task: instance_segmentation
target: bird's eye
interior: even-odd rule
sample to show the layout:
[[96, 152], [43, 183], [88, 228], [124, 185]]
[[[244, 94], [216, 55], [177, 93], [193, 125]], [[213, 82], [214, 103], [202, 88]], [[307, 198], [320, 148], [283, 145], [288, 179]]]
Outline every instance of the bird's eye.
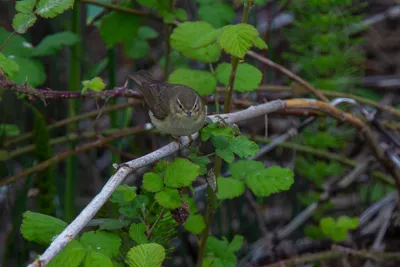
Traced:
[[184, 108], [180, 101], [177, 101], [180, 108], [180, 109], [184, 110]]
[[197, 108], [197, 102], [196, 102], [193, 107], [193, 110], [196, 110]]

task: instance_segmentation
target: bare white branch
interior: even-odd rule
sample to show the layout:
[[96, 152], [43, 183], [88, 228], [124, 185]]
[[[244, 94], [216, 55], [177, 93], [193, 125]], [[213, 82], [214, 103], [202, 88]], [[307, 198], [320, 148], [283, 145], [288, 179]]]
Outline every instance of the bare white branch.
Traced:
[[[118, 165], [118, 168], [116, 172], [109, 180], [102, 189], [86, 207], [82, 211], [67, 227], [61, 234], [57, 236], [44, 253], [34, 262], [27, 267], [41, 267], [47, 265], [87, 224], [95, 215], [108, 199], [120, 183], [132, 172], [142, 167], [153, 163], [179, 150], [181, 146], [177, 143], [173, 142], [153, 152], [134, 160]], [[256, 106], [252, 106], [244, 110], [233, 113], [219, 115], [229, 123], [237, 123], [280, 110], [285, 108], [285, 102], [280, 100], [276, 100]], [[181, 137], [180, 140], [183, 146], [186, 146], [189, 142], [189, 137]], [[217, 116], [208, 116], [214, 121], [218, 120]], [[192, 135], [192, 139], [195, 139], [200, 135], [197, 133]]]

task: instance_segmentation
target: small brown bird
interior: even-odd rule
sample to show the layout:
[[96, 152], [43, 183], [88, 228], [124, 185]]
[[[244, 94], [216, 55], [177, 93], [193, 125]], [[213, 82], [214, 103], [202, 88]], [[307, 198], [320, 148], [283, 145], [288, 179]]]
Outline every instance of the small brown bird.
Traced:
[[190, 136], [200, 130], [204, 124], [207, 113], [207, 107], [203, 99], [191, 88], [184, 85], [174, 84], [170, 84], [154, 80], [150, 74], [146, 71], [142, 70], [129, 76], [133, 80], [140, 85], [140, 89], [146, 102], [150, 109], [149, 113], [152, 123], [161, 131], [174, 136]]

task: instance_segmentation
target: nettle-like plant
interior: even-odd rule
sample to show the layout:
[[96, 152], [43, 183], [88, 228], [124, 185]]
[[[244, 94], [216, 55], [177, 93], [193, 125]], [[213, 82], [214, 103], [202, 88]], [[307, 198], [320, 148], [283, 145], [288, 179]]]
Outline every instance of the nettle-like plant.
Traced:
[[[244, 237], [237, 235], [230, 241], [225, 238], [208, 237], [212, 216], [223, 201], [242, 196], [248, 187], [257, 197], [264, 197], [289, 189], [293, 182], [292, 170], [277, 166], [265, 167], [263, 163], [249, 159], [257, 154], [260, 146], [241, 134], [237, 125], [226, 123], [222, 117], [216, 120], [207, 120], [208, 125], [201, 130], [201, 140], [212, 144], [214, 152], [205, 156], [197, 149], [190, 149], [189, 157], [158, 162], [152, 171], [144, 174], [142, 185], [138, 188], [120, 184], [108, 200], [118, 209], [118, 215], [105, 218], [98, 216], [87, 224], [92, 229], [72, 239], [60, 253], [49, 262], [48, 266], [160, 266], [174, 248], [173, 243], [179, 224], [195, 235], [201, 234], [197, 266], [236, 266], [235, 254], [241, 247]], [[167, 77], [170, 83], [184, 84], [190, 86], [203, 96], [215, 93], [218, 82], [227, 87], [224, 110], [230, 112], [233, 91], [239, 93], [255, 91], [262, 79], [262, 73], [256, 68], [242, 59], [251, 48], [266, 49], [267, 45], [260, 37], [256, 28], [246, 23], [250, 9], [255, 3], [251, 0], [244, 1], [243, 23], [223, 26], [234, 17], [234, 9], [226, 3], [211, 1], [200, 1], [199, 17], [204, 20], [178, 23], [188, 18], [184, 9], [174, 8], [168, 0], [138, 0], [139, 4], [152, 9], [151, 14], [167, 24], [177, 24], [170, 36], [171, 55], [165, 56], [163, 63], [168, 71], [168, 61], [184, 57], [202, 63], [217, 64], [215, 71], [193, 70], [186, 67], [176, 69]], [[107, 48], [123, 42], [125, 55], [135, 59], [146, 57], [149, 52], [148, 40], [159, 37], [157, 32], [145, 25], [141, 25], [140, 18], [128, 11], [134, 5], [129, 1], [121, 1], [110, 14], [105, 15], [97, 25]], [[38, 46], [14, 51], [7, 44], [0, 55], [0, 68], [11, 79], [20, 84], [26, 82], [22, 77], [28, 76], [27, 83], [32, 86], [43, 84], [45, 77], [40, 64], [35, 57], [48, 55], [58, 52], [63, 46], [76, 44], [79, 40], [74, 33], [65, 32], [53, 35], [43, 40]], [[13, 26], [16, 33], [23, 33], [34, 24], [38, 16], [45, 18], [54, 17], [62, 13], [73, 5], [73, 1], [24, 0], [17, 2]], [[27, 211], [24, 215], [21, 231], [25, 239], [46, 246], [66, 228], [68, 223], [47, 215]], [[207, 209], [205, 218], [200, 214], [192, 195], [192, 184], [201, 174], [207, 177]], [[91, 77], [83, 82], [83, 95], [89, 90], [101, 92], [106, 86], [100, 77]], [[220, 62], [222, 50], [231, 56], [231, 63]], [[229, 174], [223, 175], [220, 168], [224, 162], [228, 166]], [[36, 68], [37, 78], [31, 67], [25, 70], [27, 61]], [[13, 40], [20, 46], [23, 40], [17, 35]], [[214, 162], [214, 170], [209, 166]]]

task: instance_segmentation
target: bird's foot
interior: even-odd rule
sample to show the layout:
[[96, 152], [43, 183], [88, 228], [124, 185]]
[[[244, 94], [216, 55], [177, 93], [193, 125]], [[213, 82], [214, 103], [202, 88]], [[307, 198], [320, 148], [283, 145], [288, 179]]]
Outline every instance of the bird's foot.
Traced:
[[174, 142], [178, 143], [179, 147], [183, 147], [183, 145], [179, 137], [175, 136], [172, 136], [171, 134], [171, 138], [172, 138]]

